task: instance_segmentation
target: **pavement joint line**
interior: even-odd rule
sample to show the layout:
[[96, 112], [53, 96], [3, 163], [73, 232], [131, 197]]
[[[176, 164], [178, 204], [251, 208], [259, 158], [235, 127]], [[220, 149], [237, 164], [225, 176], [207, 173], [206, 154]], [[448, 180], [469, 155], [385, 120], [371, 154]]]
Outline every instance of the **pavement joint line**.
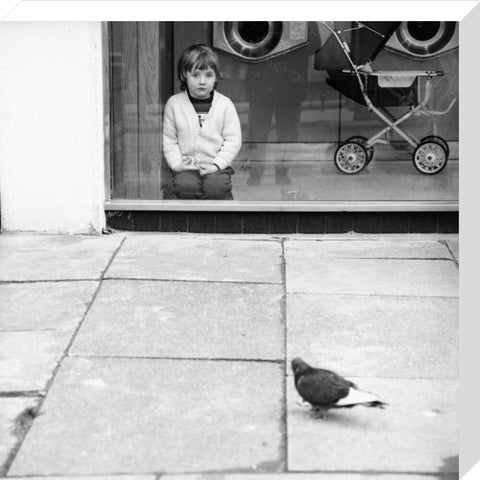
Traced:
[[100, 276], [95, 278], [89, 278], [67, 279], [47, 279], [25, 280], [0, 280], [0, 285], [5, 284], [25, 284], [48, 283], [61, 283], [84, 282], [97, 282], [101, 280]]
[[327, 258], [330, 260], [338, 260], [336, 259], [342, 260], [346, 259], [351, 260], [374, 260], [381, 261], [390, 260], [425, 261], [450, 261], [455, 262], [454, 258], [438, 257], [425, 258], [423, 257], [357, 257], [353, 256], [351, 257], [347, 256], [343, 257], [330, 257], [324, 256], [326, 257], [319, 256], [319, 258]]
[[442, 240], [438, 242], [443, 245], [447, 248], [450, 253], [452, 257], [452, 259], [457, 266], [458, 268], [459, 266], [459, 262], [455, 255], [450, 247], [450, 246], [446, 240]]
[[22, 445], [24, 440], [30, 429], [36, 415], [40, 413], [42, 406], [49, 391], [64, 360], [68, 355], [71, 347], [93, 304], [97, 296], [102, 285], [102, 280], [108, 268], [111, 264], [125, 241], [125, 236], [113, 253], [107, 265], [101, 274], [100, 279], [92, 296], [91, 300], [86, 309], [82, 317], [74, 331], [67, 346], [53, 371], [44, 391], [44, 395], [40, 397], [40, 399], [33, 412], [32, 421], [26, 426], [14, 447], [10, 451], [8, 456], [2, 467], [2, 470], [6, 476], [16, 456]]
[[232, 280], [228, 281], [218, 280], [185, 279], [173, 279], [151, 278], [122, 277], [107, 277], [102, 280], [105, 281], [121, 281], [158, 282], [181, 283], [200, 283], [223, 284], [235, 284], [258, 285], [281, 285], [281, 282], [265, 282], [241, 280]]
[[412, 298], [443, 299], [459, 299], [458, 295], [409, 295], [383, 294], [379, 293], [375, 294], [366, 294], [351, 292], [344, 292], [340, 293], [334, 292], [320, 292], [298, 291], [293, 292], [288, 292], [288, 295], [313, 295], [336, 296], [341, 296], [364, 297], [387, 297], [396, 298]]
[[286, 371], [288, 367], [287, 363], [288, 359], [288, 347], [287, 343], [288, 327], [287, 320], [288, 322], [287, 313], [287, 276], [286, 269], [285, 246], [285, 240], [281, 239], [281, 246], [282, 252], [281, 256], [282, 260], [281, 267], [282, 284], [283, 288], [281, 304], [282, 312], [282, 319], [284, 326], [284, 340], [283, 344], [284, 352], [284, 367], [282, 389], [282, 407], [283, 409], [281, 418], [281, 422], [283, 422], [283, 445], [284, 459], [283, 470], [287, 472], [289, 463], [288, 438], [288, 410], [287, 387], [287, 382], [289, 378]]
[[245, 358], [210, 357], [182, 357], [160, 356], [139, 356], [117, 355], [86, 355], [76, 354], [70, 355], [69, 353], [68, 357], [71, 358], [100, 359], [116, 359], [139, 360], [155, 360], [162, 361], [166, 360], [183, 361], [200, 361], [223, 362], [235, 362], [258, 363], [269, 363], [281, 365], [286, 361], [283, 359], [267, 359]]
[[31, 398], [40, 397], [44, 397], [45, 395], [45, 391], [41, 390], [30, 390], [26, 391], [1, 391], [0, 394], [0, 398], [10, 398], [27, 397]]
[[[281, 240], [288, 237], [280, 237], [273, 234], [261, 234], [239, 233], [234, 234], [222, 233], [214, 233], [214, 232], [202, 234], [198, 232], [184, 233], [186, 232], [140, 232], [122, 231], [126, 238], [136, 236], [151, 236], [166, 237], [168, 236], [193, 240], [194, 239], [207, 239], [216, 242], [226, 241], [241, 242], [251, 242], [253, 241], [278, 243]], [[233, 234], [236, 238], [228, 237]]]
[[59, 329], [51, 328], [41, 328], [35, 329], [37, 328], [23, 329], [14, 329], [16, 328], [10, 329], [2, 329], [4, 328], [0, 329], [0, 333], [8, 333], [15, 332], [13, 333], [32, 332], [53, 332], [64, 331]]
[[112, 254], [110, 259], [104, 269], [101, 273], [100, 275], [100, 279], [101, 281], [105, 278], [106, 274], [106, 273], [121, 249], [124, 244], [126, 240], [125, 236], [121, 241], [117, 248], [116, 248]]

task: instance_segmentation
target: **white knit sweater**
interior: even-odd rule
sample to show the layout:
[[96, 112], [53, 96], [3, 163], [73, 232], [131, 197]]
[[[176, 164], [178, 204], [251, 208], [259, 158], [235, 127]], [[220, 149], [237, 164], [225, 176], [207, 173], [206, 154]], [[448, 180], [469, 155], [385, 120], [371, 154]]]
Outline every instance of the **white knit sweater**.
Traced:
[[214, 91], [211, 107], [201, 128], [199, 124], [198, 117], [186, 91], [171, 96], [165, 105], [163, 127], [163, 152], [168, 165], [173, 169], [182, 162], [182, 158], [186, 156], [194, 157], [199, 165], [215, 163], [222, 170], [230, 166], [241, 147], [241, 125], [234, 104], [229, 98], [218, 92]]

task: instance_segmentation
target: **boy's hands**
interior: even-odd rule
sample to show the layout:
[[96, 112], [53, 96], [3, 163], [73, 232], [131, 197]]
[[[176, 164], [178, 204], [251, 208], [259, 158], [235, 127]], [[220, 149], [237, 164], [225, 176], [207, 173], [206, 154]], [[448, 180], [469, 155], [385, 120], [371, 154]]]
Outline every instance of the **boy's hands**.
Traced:
[[201, 176], [203, 176], [220, 171], [215, 165], [211, 164], [206, 164], [208, 165], [203, 165], [199, 166], [199, 171]]
[[184, 156], [182, 163], [178, 165], [173, 169], [176, 173], [187, 170], [194, 170], [199, 171], [200, 175], [204, 176], [209, 174], [218, 172], [219, 170], [215, 165], [211, 164], [206, 164], [199, 165], [194, 157], [190, 156]]
[[197, 163], [195, 158], [190, 156], [185, 156], [181, 159], [183, 160], [181, 164], [177, 165], [173, 170], [178, 173], [179, 172], [187, 170], [199, 170]]

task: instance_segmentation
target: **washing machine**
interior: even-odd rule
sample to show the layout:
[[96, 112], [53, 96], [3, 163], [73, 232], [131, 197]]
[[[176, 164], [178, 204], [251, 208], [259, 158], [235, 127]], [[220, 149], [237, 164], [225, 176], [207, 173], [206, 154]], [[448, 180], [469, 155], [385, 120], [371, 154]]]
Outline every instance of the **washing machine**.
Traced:
[[308, 43], [308, 24], [304, 21], [294, 21], [290, 22], [280, 21], [227, 21], [223, 22], [214, 22], [213, 29], [213, 46], [217, 49], [248, 62], [261, 62], [302, 47]]
[[459, 41], [459, 33], [458, 22], [438, 21], [403, 21], [385, 46], [386, 50], [419, 61], [431, 59], [449, 54], [451, 52], [458, 51]]

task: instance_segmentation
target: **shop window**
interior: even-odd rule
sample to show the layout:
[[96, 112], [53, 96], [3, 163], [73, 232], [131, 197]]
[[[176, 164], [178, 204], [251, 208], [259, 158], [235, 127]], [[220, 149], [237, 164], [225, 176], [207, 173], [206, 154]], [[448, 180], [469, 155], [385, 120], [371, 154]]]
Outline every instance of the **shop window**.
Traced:
[[[360, 154], [367, 153], [367, 165], [358, 172], [343, 171], [334, 160], [339, 146], [350, 137], [363, 148], [363, 142], [385, 128], [385, 121], [356, 98], [353, 91], [339, 88], [334, 72], [318, 66], [319, 55], [331, 39], [332, 33], [323, 22], [114, 22], [109, 24], [109, 48], [111, 109], [110, 116], [111, 128], [110, 189], [108, 201], [125, 200], [151, 202], [159, 207], [176, 199], [172, 191], [172, 176], [162, 156], [162, 120], [164, 105], [169, 96], [180, 91], [176, 73], [176, 62], [181, 52], [192, 43], [205, 43], [213, 46], [219, 55], [223, 76], [217, 88], [234, 102], [241, 121], [243, 141], [241, 150], [234, 162], [232, 207], [251, 202], [266, 202], [293, 205], [308, 202], [320, 209], [328, 202], [351, 203], [372, 202], [372, 210], [383, 202], [425, 202], [456, 205], [458, 201], [458, 25], [454, 22], [402, 22], [376, 54], [371, 66], [375, 70], [398, 72], [407, 71], [440, 71], [444, 74], [431, 79], [430, 110], [443, 113], [438, 115], [416, 114], [400, 125], [402, 130], [417, 141], [430, 136], [433, 149], [425, 149], [425, 157], [448, 153], [448, 163], [438, 172], [422, 171], [415, 167], [413, 159], [415, 149], [399, 132], [391, 131], [371, 148], [359, 149]], [[425, 92], [425, 76], [415, 80], [417, 98], [405, 96], [403, 101], [385, 106], [387, 118], [398, 118], [421, 101]], [[363, 48], [354, 21], [344, 34], [353, 51]], [[368, 94], [377, 98], [378, 78]], [[345, 157], [359, 154], [346, 148]]]

